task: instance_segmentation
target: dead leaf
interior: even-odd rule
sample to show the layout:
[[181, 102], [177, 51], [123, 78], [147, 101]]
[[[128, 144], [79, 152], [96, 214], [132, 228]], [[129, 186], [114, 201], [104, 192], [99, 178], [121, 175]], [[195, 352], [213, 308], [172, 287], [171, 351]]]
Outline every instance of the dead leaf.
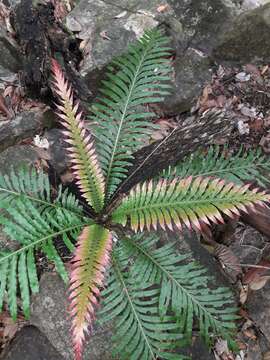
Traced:
[[243, 278], [243, 282], [244, 284], [248, 284], [255, 280], [260, 276], [264, 275], [269, 269], [270, 271], [270, 262], [267, 260], [262, 260], [256, 265], [253, 266], [255, 267], [250, 267]]
[[4, 97], [0, 94], [0, 111], [7, 116], [8, 119], [11, 119], [13, 116], [14, 115], [7, 107]]
[[169, 8], [169, 4], [166, 4], [158, 6], [157, 11], [159, 13], [161, 13], [167, 11]]
[[214, 349], [218, 356], [220, 356], [225, 353], [226, 355], [229, 351], [228, 344], [226, 340], [220, 339], [218, 339], [215, 344]]
[[236, 77], [235, 78], [241, 82], [246, 82], [250, 80], [251, 76], [252, 75], [245, 73], [247, 72], [240, 72], [234, 76]]
[[248, 286], [244, 285], [242, 286], [241, 287], [239, 297], [240, 304], [242, 304], [242, 305], [246, 303], [248, 295]]
[[111, 39], [108, 35], [106, 31], [104, 31], [106, 30], [102, 31], [101, 30], [100, 35], [103, 39], [108, 40], [110, 41]]
[[269, 65], [265, 65], [262, 70], [261, 73], [261, 75], [263, 75], [268, 71], [269, 67]]
[[125, 9], [124, 11], [113, 17], [116, 19], [119, 19], [125, 17], [127, 15], [127, 11]]
[[243, 333], [246, 337], [250, 339], [255, 340], [257, 339], [257, 337], [253, 328], [249, 327], [249, 328], [243, 331]]
[[221, 263], [222, 267], [226, 273], [236, 279], [238, 276], [242, 274], [242, 269], [240, 265], [239, 264], [239, 260], [237, 256], [233, 253], [231, 249], [224, 245], [220, 244], [215, 247], [215, 251], [214, 254], [217, 259]]
[[259, 144], [263, 149], [265, 153], [270, 153], [270, 134], [266, 134], [268, 135], [263, 136], [261, 139]]
[[267, 351], [267, 352], [263, 354], [263, 360], [270, 360], [270, 351]]
[[259, 290], [264, 287], [267, 282], [270, 278], [270, 276], [261, 276], [258, 280], [254, 281], [249, 284], [250, 289], [254, 291]]

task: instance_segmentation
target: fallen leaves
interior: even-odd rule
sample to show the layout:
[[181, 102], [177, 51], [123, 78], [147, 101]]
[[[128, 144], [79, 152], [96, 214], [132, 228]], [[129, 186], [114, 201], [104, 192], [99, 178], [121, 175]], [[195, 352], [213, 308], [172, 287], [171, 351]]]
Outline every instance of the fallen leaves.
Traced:
[[22, 315], [19, 315], [17, 320], [15, 323], [13, 320], [10, 316], [10, 315], [7, 311], [3, 311], [0, 315], [0, 350], [3, 350], [8, 343], [12, 340], [17, 332], [18, 331], [24, 326], [26, 322]]

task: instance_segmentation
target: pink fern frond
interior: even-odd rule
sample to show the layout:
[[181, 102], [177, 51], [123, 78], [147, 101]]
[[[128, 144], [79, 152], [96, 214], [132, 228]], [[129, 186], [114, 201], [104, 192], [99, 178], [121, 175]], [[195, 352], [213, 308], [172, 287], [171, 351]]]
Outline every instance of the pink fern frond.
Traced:
[[89, 130], [86, 129], [83, 119], [82, 112], [79, 112], [79, 102], [75, 103], [72, 89], [65, 77], [57, 61], [52, 58], [52, 72], [54, 77], [53, 88], [59, 99], [60, 103], [57, 107], [58, 111], [58, 115], [61, 119], [61, 123], [65, 129], [63, 132], [65, 137], [65, 141], [69, 144], [68, 151], [73, 167], [74, 173], [76, 177], [78, 186], [83, 196], [96, 212], [100, 212], [104, 204], [104, 195], [105, 183], [101, 169], [96, 154], [93, 140]]
[[72, 339], [74, 348], [75, 360], [81, 360], [82, 356], [83, 346], [86, 335], [91, 331], [93, 322], [95, 318], [95, 311], [98, 306], [100, 293], [100, 288], [103, 284], [106, 269], [109, 263], [112, 244], [112, 235], [108, 230], [99, 225], [92, 225], [84, 228], [78, 239], [77, 245], [72, 262], [72, 269], [70, 275], [69, 297], [70, 303], [69, 309], [72, 321]]
[[124, 225], [130, 220], [130, 225], [134, 231], [155, 228], [156, 230], [158, 225], [163, 229], [167, 228], [172, 229], [172, 223], [181, 231], [183, 224], [189, 229], [194, 228], [200, 232], [202, 229], [202, 223], [209, 225], [210, 221], [216, 223], [224, 223], [222, 214], [225, 214], [232, 218], [240, 215], [240, 210], [246, 212], [250, 209], [253, 209], [255, 204], [262, 205], [270, 201], [270, 195], [263, 191], [257, 189], [249, 190], [249, 185], [239, 186], [232, 183], [227, 183], [223, 180], [219, 179], [205, 178], [195, 178], [189, 177], [185, 179], [175, 179], [171, 180], [161, 179], [154, 187], [152, 182], [147, 182], [136, 185], [122, 201], [121, 205], [112, 213], [112, 218], [115, 223], [120, 223]]

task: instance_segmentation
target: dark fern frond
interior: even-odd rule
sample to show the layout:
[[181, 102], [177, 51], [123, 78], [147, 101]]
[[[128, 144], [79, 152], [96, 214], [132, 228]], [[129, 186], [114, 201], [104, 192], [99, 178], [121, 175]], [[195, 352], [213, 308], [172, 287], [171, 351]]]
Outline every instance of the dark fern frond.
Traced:
[[126, 270], [128, 259], [121, 256], [120, 252], [114, 251], [112, 258], [112, 265], [107, 287], [102, 293], [103, 301], [103, 308], [100, 313], [102, 323], [113, 320], [116, 328], [116, 334], [113, 338], [116, 345], [114, 351], [120, 359], [145, 360], [153, 360], [158, 358], [179, 360], [184, 358], [183, 356], [173, 353], [173, 349], [181, 342], [183, 337], [179, 330], [179, 326], [175, 321], [174, 317], [166, 315], [161, 318], [158, 312], [158, 300], [159, 290], [146, 283], [138, 283], [135, 278], [131, 277]]
[[160, 237], [154, 234], [139, 234], [131, 237], [122, 239], [121, 244], [121, 249], [125, 254], [125, 258], [133, 258], [133, 263], [129, 271], [134, 279], [139, 283], [151, 282], [160, 286], [159, 301], [159, 312], [162, 317], [172, 311], [176, 316], [181, 332], [191, 339], [193, 325], [196, 319], [199, 325], [200, 334], [209, 345], [211, 332], [229, 340], [235, 327], [233, 320], [237, 319], [233, 299], [233, 293], [227, 288], [221, 287], [213, 289], [212, 278], [208, 273], [206, 269], [192, 261], [189, 254], [180, 255], [173, 243], [169, 243], [161, 247], [156, 247]]
[[149, 136], [154, 125], [145, 120], [155, 114], [146, 110], [144, 105], [161, 101], [168, 92], [169, 85], [163, 83], [170, 79], [169, 74], [171, 70], [169, 59], [165, 59], [170, 56], [170, 50], [166, 45], [168, 41], [167, 37], [162, 36], [158, 30], [150, 30], [145, 33], [143, 37], [134, 44], [129, 46], [129, 52], [113, 62], [108, 75], [108, 81], [103, 82], [104, 87], [101, 91], [105, 97], [99, 98], [97, 103], [92, 106], [92, 127], [97, 139], [97, 149], [99, 158], [104, 174], [106, 181], [106, 197], [110, 197], [120, 183], [127, 175], [128, 168], [131, 164], [132, 157], [132, 153], [142, 145], [142, 140]]
[[267, 178], [262, 172], [270, 172], [270, 161], [267, 156], [263, 155], [261, 149], [254, 150], [250, 150], [247, 152], [241, 147], [237, 153], [231, 156], [227, 154], [227, 148], [221, 149], [221, 146], [211, 146], [208, 150], [206, 154], [200, 150], [193, 154], [187, 157], [175, 167], [171, 167], [163, 172], [162, 177], [169, 178], [173, 178], [176, 176], [183, 178], [187, 176], [199, 177], [200, 176], [212, 176], [222, 178], [226, 180], [231, 181], [238, 185], [243, 184], [244, 181], [251, 181], [256, 180], [260, 186], [264, 186], [270, 182], [270, 178]]

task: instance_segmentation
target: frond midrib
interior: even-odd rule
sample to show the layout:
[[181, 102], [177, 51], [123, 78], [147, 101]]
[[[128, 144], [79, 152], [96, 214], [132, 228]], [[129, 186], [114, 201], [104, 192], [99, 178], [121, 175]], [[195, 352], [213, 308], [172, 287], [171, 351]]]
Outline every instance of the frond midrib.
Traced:
[[34, 197], [25, 193], [18, 192], [13, 190], [10, 190], [3, 188], [0, 187], [0, 193], [3, 192], [8, 193], [17, 197], [23, 197], [32, 201], [35, 202], [45, 205], [46, 205], [49, 207], [57, 209], [64, 209], [64, 210], [77, 215], [78, 216], [82, 218], [84, 217], [84, 215], [74, 209], [67, 209], [67, 208], [56, 203], [48, 202], [39, 198]]
[[133, 305], [132, 299], [129, 293], [129, 292], [128, 288], [126, 284], [120, 268], [116, 259], [113, 253], [112, 254], [112, 263], [116, 271], [116, 274], [123, 287], [125, 293], [127, 297], [129, 303], [131, 307], [133, 313], [136, 319], [144, 339], [149, 349], [153, 360], [156, 360], [156, 357], [152, 350], [151, 344], [149, 342], [146, 335], [145, 334], [144, 329], [141, 323], [141, 321], [137, 314], [135, 307]]
[[220, 324], [222, 322], [217, 318], [205, 308], [204, 308], [198, 300], [192, 295], [179, 283], [177, 279], [176, 279], [161, 265], [147, 252], [146, 253], [145, 249], [135, 242], [133, 241], [129, 238], [128, 241], [132, 242], [133, 246], [134, 246], [147, 257], [163, 272], [161, 273], [165, 273], [167, 277], [179, 287], [188, 297], [192, 299], [193, 303], [195, 303], [204, 313], [208, 314], [209, 319], [210, 318], [214, 318], [215, 321]]
[[[226, 169], [222, 169], [212, 170], [204, 173], [200, 173], [192, 176], [195, 178], [196, 178], [200, 176], [208, 176], [212, 174], [214, 175], [218, 173], [234, 173], [235, 170], [235, 174], [239, 177], [237, 174], [237, 171], [242, 170], [248, 169], [248, 165], [244, 166], [231, 167]], [[252, 166], [255, 167], [264, 166], [263, 162]]]
[[115, 141], [111, 158], [106, 175], [106, 184], [105, 189], [106, 196], [109, 196], [108, 185], [111, 180], [110, 176], [114, 160], [115, 155], [119, 140], [120, 135], [122, 128], [123, 123], [126, 116], [126, 114], [129, 103], [130, 98], [134, 89], [135, 83], [136, 85], [137, 78], [140, 72], [141, 67], [144, 60], [147, 52], [151, 43], [148, 43], [148, 45], [144, 50], [139, 64], [138, 65], [137, 70], [131, 85], [124, 108], [121, 118], [117, 134]]
[[1, 257], [0, 258], [0, 264], [10, 258], [21, 253], [26, 251], [30, 248], [33, 248], [39, 244], [49, 239], [54, 238], [69, 231], [71, 231], [77, 228], [87, 225], [87, 223], [81, 223], [79, 224], [73, 225], [58, 231], [50, 234], [35, 241], [30, 244], [25, 245], [23, 246], [19, 249], [12, 252], [5, 256]]
[[[223, 202], [228, 203], [228, 202], [233, 203], [237, 201], [237, 203], [240, 203], [245, 201], [248, 199], [234, 198], [221, 198], [223, 199], [215, 198], [211, 199], [201, 200], [188, 200], [175, 202], [157, 203], [149, 203], [144, 206], [136, 207], [136, 203], [132, 209], [121, 209], [120, 211], [128, 212], [128, 213], [146, 210], [149, 210], [149, 208], [174, 207], [177, 206], [187, 206], [197, 204], [206, 205], [206, 206], [211, 204], [212, 205], [223, 203]], [[117, 208], [115, 212], [117, 213]]]

